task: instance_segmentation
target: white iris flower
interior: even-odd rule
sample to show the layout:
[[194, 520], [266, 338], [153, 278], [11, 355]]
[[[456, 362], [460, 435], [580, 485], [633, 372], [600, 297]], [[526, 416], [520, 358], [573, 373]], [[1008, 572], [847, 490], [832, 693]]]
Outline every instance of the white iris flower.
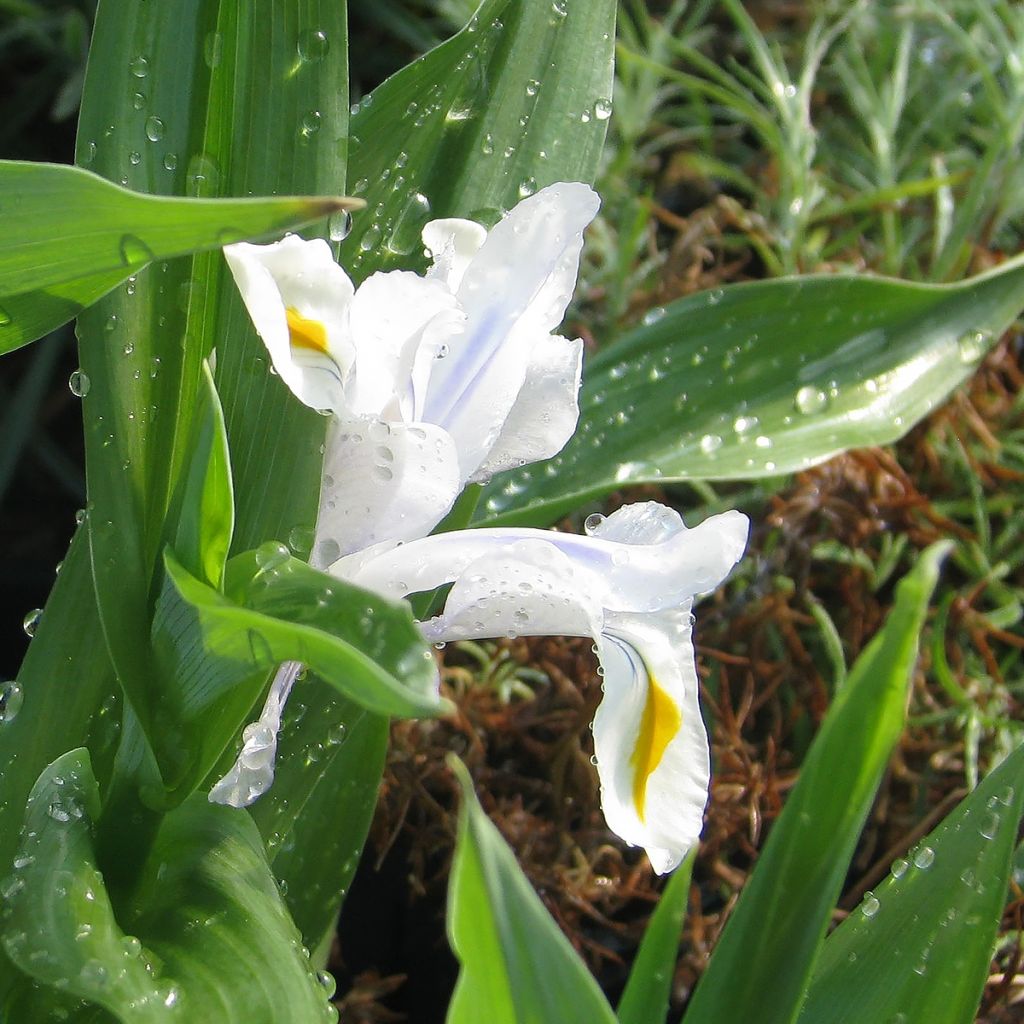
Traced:
[[441, 614], [421, 625], [427, 639], [436, 642], [504, 635], [576, 635], [594, 638], [604, 675], [604, 695], [593, 724], [603, 809], [610, 828], [629, 844], [644, 847], [656, 872], [672, 871], [700, 835], [710, 776], [708, 743], [698, 704], [699, 685], [692, 642], [691, 601], [721, 583], [745, 550], [748, 519], [737, 511], [715, 516], [688, 531], [676, 511], [653, 502], [627, 506], [589, 526], [587, 538], [533, 529], [484, 529], [441, 534], [376, 553], [369, 551], [341, 559], [330, 572], [393, 597], [453, 584]]
[[291, 236], [271, 245], [235, 244], [223, 250], [244, 302], [280, 378], [307, 406], [331, 413], [313, 563], [321, 565], [376, 544], [425, 536], [445, 515], [466, 483], [484, 481], [500, 470], [554, 456], [571, 436], [577, 423], [582, 343], [555, 335], [575, 286], [584, 231], [598, 210], [598, 196], [584, 183], [557, 183], [520, 202], [489, 232], [472, 221], [451, 219], [428, 222], [422, 236], [434, 263], [424, 277], [403, 270], [373, 274], [356, 290], [325, 242]]

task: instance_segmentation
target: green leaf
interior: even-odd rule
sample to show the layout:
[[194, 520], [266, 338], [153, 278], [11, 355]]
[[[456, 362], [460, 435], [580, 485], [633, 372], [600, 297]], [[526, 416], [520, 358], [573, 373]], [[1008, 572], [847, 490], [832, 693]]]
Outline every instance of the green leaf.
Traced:
[[357, 218], [342, 248], [342, 263], [359, 279], [376, 270], [422, 262], [421, 229], [429, 218], [465, 216], [491, 225], [507, 209], [533, 191], [559, 180], [593, 181], [606, 134], [612, 85], [616, 4], [603, 0], [580, 3], [533, 3], [522, 0], [487, 0], [464, 30], [382, 84], [361, 103], [351, 123], [349, 179], [353, 193], [367, 200], [367, 213]]
[[389, 719], [370, 713], [316, 678], [299, 684], [289, 699], [278, 743], [277, 768], [271, 792], [252, 806], [251, 813], [262, 833], [275, 874], [280, 880], [288, 907], [310, 950], [328, 946], [341, 903], [355, 872], [377, 802], [377, 792], [388, 744]]
[[[3, 766], [0, 804], [0, 875], [8, 869], [14, 857], [26, 801], [41, 771], [68, 748], [88, 744], [100, 778], [108, 778], [120, 730], [118, 692], [99, 623], [91, 577], [88, 539], [84, 530], [77, 531], [17, 678], [22, 703], [12, 715], [10, 703], [0, 726], [0, 762]], [[0, 949], [0, 1007], [3, 1003], [16, 971]]]
[[544, 906], [515, 861], [514, 854], [480, 807], [465, 767], [453, 756], [448, 762], [457, 775], [463, 791], [456, 851], [450, 880], [448, 910], [448, 936], [462, 967], [447, 1018], [448, 1024], [532, 1024], [557, 1020], [561, 1024], [615, 1024], [614, 1014], [594, 980]]
[[661, 895], [652, 915], [630, 972], [626, 988], [616, 1009], [619, 1024], [657, 1024], [666, 1020], [679, 946], [681, 930], [686, 911], [695, 853], [691, 852], [670, 878]]
[[178, 492], [171, 504], [167, 519], [169, 532], [168, 542], [186, 570], [202, 581], [216, 588], [220, 587], [233, 531], [234, 505], [226, 431], [220, 403], [208, 365], [204, 365], [203, 382], [194, 415], [192, 437], [189, 444], [191, 457], [178, 483]]
[[[64, 754], [41, 775], [29, 798], [15, 872], [6, 883], [2, 940], [9, 955], [28, 976], [64, 997], [71, 995], [105, 1008], [126, 1024], [186, 1020], [305, 1022], [337, 1019], [301, 948], [299, 936], [285, 909], [264, 856], [258, 833], [248, 816], [198, 799], [166, 819], [151, 854], [139, 897], [115, 913], [94, 857], [91, 827], [99, 809], [99, 794], [86, 751], [79, 749]], [[18, 1020], [60, 1019], [38, 1012], [53, 1000], [51, 991], [23, 988]]]
[[280, 233], [353, 207], [353, 201], [337, 197], [323, 198], [278, 197], [262, 199], [201, 200], [147, 196], [129, 191], [78, 167], [0, 160], [0, 205], [5, 210], [3, 242], [0, 246], [0, 353], [15, 349], [55, 329], [150, 262], [205, 249], [218, 248], [228, 242]]
[[795, 1019], [851, 857], [904, 720], [908, 686], [917, 657], [920, 630], [948, 543], [939, 543], [926, 550], [897, 588], [895, 604], [882, 630], [858, 658], [813, 743], [793, 789], [718, 944], [685, 1015], [685, 1024], [753, 1020], [784, 1024]]
[[682, 299], [648, 315], [648, 321], [603, 350], [585, 367], [579, 428], [562, 453], [546, 463], [501, 475], [490, 484], [477, 512], [479, 521], [546, 523], [625, 484], [701, 479], [732, 479], [771, 476], [804, 468], [851, 447], [888, 443], [902, 436], [975, 370], [981, 358], [1024, 306], [1024, 260], [1018, 259], [959, 285], [935, 286], [849, 276], [795, 278], [729, 286]]
[[437, 692], [437, 669], [405, 603], [394, 602], [332, 578], [289, 556], [283, 546], [271, 543], [248, 556], [238, 556], [227, 566], [227, 597], [190, 575], [168, 549], [165, 555], [166, 578], [156, 604], [152, 636], [154, 655], [159, 672], [144, 697], [151, 721], [159, 725], [150, 737], [172, 802], [179, 802], [209, 773], [261, 691], [267, 673], [285, 661], [298, 661], [345, 695], [379, 714], [408, 716], [436, 714], [445, 707]]
[[1019, 824], [1024, 813], [1024, 749], [1018, 748], [994, 770], [909, 857], [893, 865], [893, 876], [865, 900], [827, 940], [816, 962], [810, 988], [799, 1019], [806, 1024], [871, 1024], [882, 1021], [900, 1024], [969, 1024], [973, 1021], [988, 973], [1011, 874]]

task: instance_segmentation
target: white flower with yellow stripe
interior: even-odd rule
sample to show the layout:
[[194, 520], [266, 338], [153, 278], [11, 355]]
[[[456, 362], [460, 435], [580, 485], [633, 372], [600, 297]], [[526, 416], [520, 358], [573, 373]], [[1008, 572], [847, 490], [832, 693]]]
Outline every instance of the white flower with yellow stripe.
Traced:
[[644, 847], [656, 872], [671, 871], [699, 838], [710, 778], [708, 743], [699, 708], [691, 610], [693, 598], [718, 586], [741, 556], [746, 543], [749, 521], [739, 512], [726, 512], [687, 530], [677, 512], [652, 502], [625, 506], [607, 518], [591, 519], [586, 537], [529, 529], [482, 529], [441, 534], [377, 553], [369, 551], [344, 558], [330, 568], [331, 573], [394, 597], [453, 584], [440, 615], [422, 624], [424, 634], [433, 643], [505, 635], [574, 635], [594, 637], [603, 671], [603, 698], [592, 725], [604, 813], [610, 828], [629, 844]]
[[289, 237], [268, 246], [239, 243], [223, 250], [257, 332], [264, 341], [277, 374], [303, 403], [331, 414], [313, 562], [321, 565], [375, 544], [425, 536], [444, 517], [467, 482], [482, 482], [498, 471], [555, 456], [573, 433], [577, 420], [583, 342], [554, 335], [574, 290], [585, 228], [597, 212], [599, 197], [584, 183], [556, 183], [519, 203], [489, 232], [473, 221], [450, 219], [428, 222], [422, 236], [434, 262], [424, 277], [404, 270], [373, 274], [357, 290], [324, 241]]

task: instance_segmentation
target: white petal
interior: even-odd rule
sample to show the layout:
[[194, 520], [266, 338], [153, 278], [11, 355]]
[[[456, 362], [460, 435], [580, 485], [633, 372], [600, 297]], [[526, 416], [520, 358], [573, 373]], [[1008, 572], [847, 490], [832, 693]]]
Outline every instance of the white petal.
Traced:
[[524, 381], [498, 437], [483, 462], [470, 478], [471, 482], [482, 482], [501, 471], [552, 457], [562, 449], [575, 431], [579, 415], [578, 398], [582, 369], [583, 343], [545, 334], [536, 341]]
[[427, 276], [437, 278], [445, 282], [452, 292], [456, 292], [471, 261], [483, 244], [487, 236], [486, 228], [473, 221], [455, 218], [428, 221], [422, 232], [422, 240], [433, 260], [433, 265], [427, 272]]
[[537, 539], [521, 541], [498, 549], [469, 564], [456, 581], [446, 600], [442, 614], [421, 625], [425, 638], [435, 642], [502, 636], [541, 635], [595, 635], [600, 628], [601, 608], [591, 597], [592, 589], [586, 571], [581, 575], [568, 557], [546, 541]]
[[212, 802], [240, 808], [248, 806], [267, 790], [273, 782], [278, 738], [284, 706], [302, 666], [296, 662], [286, 662], [278, 670], [272, 683], [259, 719], [247, 726], [243, 732], [243, 747], [231, 769], [211, 788], [208, 799]]
[[460, 488], [455, 447], [445, 431], [431, 424], [388, 424], [378, 421], [333, 421], [328, 436], [319, 516], [312, 562], [323, 568], [344, 555], [387, 541], [401, 541], [424, 536], [449, 512]]
[[[343, 409], [343, 383], [356, 355], [348, 331], [349, 306], [353, 296], [353, 286], [342, 268], [335, 263], [329, 245], [321, 239], [308, 241], [289, 235], [277, 243], [265, 246], [240, 243], [225, 247], [224, 254], [255, 328], [266, 346], [276, 372], [301, 401], [314, 409]], [[318, 335], [322, 328], [323, 350], [317, 345], [293, 344], [288, 311], [309, 322]]]
[[351, 304], [350, 330], [357, 349], [357, 360], [347, 392], [347, 412], [359, 416], [411, 421], [418, 418], [416, 392], [423, 396], [431, 369], [441, 346], [449, 347], [451, 338], [462, 330], [464, 319], [452, 291], [441, 281], [424, 279], [410, 272], [393, 271], [373, 274], [359, 287]]
[[[637, 544], [524, 528], [498, 528], [458, 531], [420, 539], [371, 558], [332, 567], [332, 571], [377, 592], [401, 595], [395, 583], [401, 580], [410, 592], [426, 591], [454, 581], [473, 562], [502, 547], [522, 541], [541, 540], [559, 549], [573, 561], [577, 572], [588, 571], [594, 595], [608, 609], [622, 611], [653, 611], [677, 605], [686, 599], [714, 588], [725, 578], [744, 550], [749, 520], [739, 512], [727, 512], [709, 519], [691, 530], [680, 530], [659, 543]], [[628, 512], [618, 519], [611, 517], [605, 522], [624, 523]], [[639, 518], [652, 515], [648, 509]]]
[[557, 183], [521, 202], [493, 229], [467, 269], [456, 294], [467, 317], [467, 331], [433, 373], [423, 418], [442, 425], [460, 441], [460, 463], [466, 478], [476, 469], [494, 444], [522, 386], [537, 335], [553, 330], [561, 321], [575, 284], [584, 230], [597, 211], [599, 200], [590, 187], [577, 183]]
[[631, 845], [643, 846], [658, 874], [674, 869], [700, 836], [710, 777], [710, 762], [707, 738], [699, 708], [699, 690], [688, 603], [677, 609], [652, 615], [607, 615], [599, 647], [604, 673], [604, 696], [593, 724], [603, 809], [609, 828]]

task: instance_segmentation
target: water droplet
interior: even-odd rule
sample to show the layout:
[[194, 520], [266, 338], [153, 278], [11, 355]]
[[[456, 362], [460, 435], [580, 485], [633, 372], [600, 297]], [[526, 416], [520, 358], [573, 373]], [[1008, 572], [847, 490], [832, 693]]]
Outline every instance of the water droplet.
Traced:
[[891, 864], [890, 871], [893, 877], [897, 879], [901, 878], [906, 872], [909, 866], [909, 862], [906, 859], [898, 858]]
[[518, 189], [519, 198], [524, 199], [534, 194], [537, 190], [537, 180], [533, 177], [528, 177], [521, 182]]
[[134, 166], [140, 165], [141, 160], [141, 154], [137, 151], [132, 151], [129, 155], [129, 162]]
[[531, 97], [536, 96], [540, 86], [539, 80], [531, 79], [526, 83], [526, 94]]
[[315, 532], [313, 528], [306, 526], [296, 526], [291, 529], [288, 536], [288, 543], [291, 550], [298, 554], [307, 555], [312, 548], [315, 537]]
[[314, 63], [323, 59], [329, 51], [329, 40], [326, 34], [320, 30], [312, 30], [304, 33], [299, 37], [297, 47], [300, 58], [306, 63]]
[[86, 397], [89, 391], [90, 385], [90, 380], [87, 374], [80, 369], [77, 369], [70, 374], [68, 383], [71, 393], [77, 397], [82, 398]]
[[268, 541], [256, 549], [255, 560], [261, 571], [268, 572], [279, 568], [288, 562], [291, 556], [287, 546], [278, 541]]
[[797, 391], [794, 402], [796, 410], [801, 414], [808, 415], [821, 411], [828, 405], [828, 397], [825, 392], [813, 386], [808, 385], [802, 387]]
[[650, 326], [662, 320], [666, 316], [666, 311], [664, 307], [659, 306], [648, 310], [643, 316], [641, 321], [644, 326]]
[[205, 37], [204, 44], [204, 59], [208, 67], [212, 69], [218, 67], [222, 61], [223, 53], [223, 38], [219, 32], [211, 32]]
[[393, 472], [388, 466], [377, 465], [374, 470], [374, 475], [380, 480], [384, 482], [390, 481], [393, 477]]
[[710, 455], [719, 449], [723, 445], [723, 440], [719, 435], [711, 434], [707, 434], [702, 437], [699, 443], [701, 451], [706, 455]]
[[591, 535], [600, 528], [606, 517], [600, 513], [592, 513], [585, 518], [584, 525], [584, 529], [587, 534]]
[[186, 188], [187, 194], [194, 197], [201, 196], [210, 196], [216, 193], [219, 182], [220, 169], [216, 161], [211, 157], [203, 153], [199, 153], [190, 158], [187, 170], [186, 181]]
[[23, 703], [23, 691], [18, 681], [11, 680], [0, 684], [0, 724], [7, 724], [15, 719]]
[[344, 722], [338, 722], [330, 727], [327, 734], [327, 743], [331, 746], [337, 746], [344, 742], [347, 734], [346, 730], [346, 726]]
[[594, 108], [594, 115], [597, 120], [606, 120], [611, 116], [612, 110], [612, 101], [606, 98], [600, 98], [595, 101]]
[[164, 156], [163, 163], [164, 168], [169, 171], [174, 171], [178, 165], [178, 156], [174, 153], [168, 153]]
[[147, 76], [149, 68], [149, 63], [146, 57], [139, 55], [129, 61], [129, 70], [134, 77], [141, 79]]
[[755, 416], [739, 416], [735, 421], [733, 425], [734, 431], [738, 434], [743, 434], [752, 430], [758, 426], [760, 420]]
[[96, 157], [97, 147], [95, 141], [88, 141], [83, 147], [78, 161], [82, 166], [86, 166], [92, 163]]
[[127, 265], [138, 267], [153, 260], [155, 256], [147, 244], [134, 234], [127, 233], [121, 236], [119, 247], [121, 261]]
[[552, 13], [558, 18], [564, 18], [568, 12], [568, 0], [553, 0], [552, 5]]
[[321, 126], [321, 115], [319, 111], [312, 110], [308, 112], [303, 116], [300, 127], [300, 137], [305, 140], [309, 139], [316, 135], [319, 131]]
[[992, 339], [992, 333], [979, 330], [963, 333], [957, 340], [960, 361], [967, 365], [979, 362], [987, 350]]
[[88, 517], [88, 512], [84, 508], [76, 510], [74, 518], [77, 525], [82, 525]]
[[31, 638], [34, 636], [44, 611], [39, 607], [28, 612], [25, 616], [22, 623], [25, 634]]
[[861, 911], [864, 917], [869, 918], [873, 918], [878, 912], [880, 908], [880, 901], [871, 892], [867, 892], [861, 904]]
[[933, 849], [927, 846], [921, 846], [915, 853], [913, 857], [913, 863], [918, 869], [925, 870], [929, 868], [933, 863], [935, 858], [935, 853]]
[[163, 121], [155, 115], [151, 115], [145, 122], [145, 133], [150, 142], [155, 142], [159, 141], [163, 138], [165, 131], [165, 126]]
[[351, 230], [352, 219], [350, 213], [344, 209], [331, 214], [328, 220], [328, 230], [330, 241], [339, 242], [345, 239]]

